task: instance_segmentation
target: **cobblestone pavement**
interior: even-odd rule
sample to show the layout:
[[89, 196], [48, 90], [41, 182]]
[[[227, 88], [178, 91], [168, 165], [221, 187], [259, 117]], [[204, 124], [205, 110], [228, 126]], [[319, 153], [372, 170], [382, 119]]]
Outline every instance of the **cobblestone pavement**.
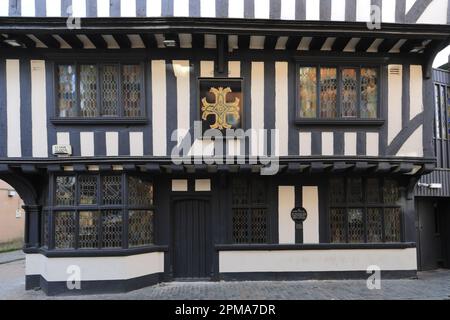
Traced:
[[280, 299], [284, 300], [303, 299], [307, 300], [316, 299], [444, 299], [450, 299], [450, 270], [441, 270], [419, 273], [418, 279], [392, 280], [386, 280], [381, 282], [381, 290], [368, 290], [364, 280], [290, 281], [276, 282], [272, 281], [250, 282], [199, 282], [195, 283], [179, 282], [165, 283], [124, 294], [78, 296], [48, 297], [41, 291], [24, 291], [24, 261], [16, 261], [0, 265], [0, 299], [127, 299], [145, 300], [154, 299], [224, 299], [228, 300], [247, 299]]

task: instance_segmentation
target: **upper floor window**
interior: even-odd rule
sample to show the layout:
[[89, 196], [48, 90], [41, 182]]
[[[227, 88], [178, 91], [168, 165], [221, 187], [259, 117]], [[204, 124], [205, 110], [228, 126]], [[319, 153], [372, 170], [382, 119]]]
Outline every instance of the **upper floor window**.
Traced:
[[435, 138], [440, 139], [447, 139], [447, 134], [450, 138], [450, 127], [448, 123], [450, 116], [450, 87], [443, 85], [439, 84], [435, 84]]
[[298, 103], [297, 118], [302, 119], [378, 119], [379, 91], [379, 73], [378, 68], [372, 67], [341, 67], [319, 66], [300, 66], [298, 70]]
[[69, 118], [74, 117], [83, 118], [106, 117], [140, 117], [144, 116], [144, 99], [143, 68], [141, 64], [58, 64], [56, 68], [57, 76], [57, 115], [61, 118]]

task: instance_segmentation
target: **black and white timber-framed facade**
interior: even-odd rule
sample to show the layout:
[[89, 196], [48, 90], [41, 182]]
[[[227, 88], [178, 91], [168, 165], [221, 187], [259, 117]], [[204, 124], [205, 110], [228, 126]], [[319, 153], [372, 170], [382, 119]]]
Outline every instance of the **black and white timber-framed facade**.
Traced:
[[[0, 176], [17, 190], [25, 202], [26, 222], [25, 240], [27, 290], [40, 286], [48, 295], [67, 292], [68, 267], [76, 265], [81, 269], [81, 292], [125, 291], [172, 279], [284, 279], [365, 277], [368, 266], [379, 266], [383, 277], [414, 276], [417, 270], [414, 188], [420, 177], [432, 171], [436, 161], [433, 143], [434, 92], [431, 64], [436, 54], [450, 42], [450, 6], [447, 0], [213, 0], [56, 0], [0, 0]], [[195, 121], [201, 121], [204, 115], [210, 126], [222, 130], [229, 125], [235, 129], [278, 130], [274, 143], [264, 148], [249, 138], [223, 139], [225, 155], [218, 164], [213, 140], [194, 136]], [[210, 86], [233, 112], [231, 116], [211, 118], [205, 112], [215, 104]], [[300, 230], [290, 217], [293, 207], [303, 207], [309, 213]], [[171, 153], [179, 143], [191, 146], [181, 163], [174, 161]], [[279, 169], [275, 175], [264, 175], [268, 161], [276, 159]], [[370, 24], [372, 9], [381, 15], [380, 29]], [[67, 151], [65, 156], [55, 155], [55, 146]], [[270, 132], [262, 140], [271, 140]]]

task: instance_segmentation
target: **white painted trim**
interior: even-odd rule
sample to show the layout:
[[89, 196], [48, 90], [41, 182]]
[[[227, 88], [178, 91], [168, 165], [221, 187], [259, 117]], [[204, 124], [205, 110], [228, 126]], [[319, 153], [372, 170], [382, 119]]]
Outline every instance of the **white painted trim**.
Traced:
[[[75, 17], [86, 17], [86, 0], [72, 0], [72, 16]], [[54, 3], [54, 1], [51, 2]]]
[[296, 1], [294, 0], [281, 0], [281, 12], [280, 16], [281, 20], [295, 20], [296, 4]]
[[262, 144], [263, 144], [264, 140], [262, 136], [259, 131], [264, 129], [264, 62], [257, 62], [253, 61], [251, 64], [251, 115], [252, 113], [251, 122], [252, 133], [250, 147], [252, 156], [263, 155], [264, 151]]
[[78, 266], [81, 271], [81, 281], [106, 280], [123, 280], [141, 277], [146, 275], [164, 272], [164, 252], [154, 252], [148, 253], [123, 257], [84, 257], [62, 258], [48, 258], [40, 254], [27, 254], [25, 261], [26, 265], [25, 270], [25, 275], [40, 275], [48, 281], [67, 281], [69, 275], [68, 271], [68, 267], [74, 265]]
[[331, 1], [331, 20], [334, 21], [345, 21], [345, 0], [335, 0]]
[[118, 132], [106, 132], [105, 135], [106, 155], [107, 156], [118, 156], [119, 154], [119, 145], [118, 147], [119, 141], [119, 136]]
[[7, 107], [7, 153], [8, 157], [21, 157], [21, 132], [20, 107], [21, 103], [20, 80], [20, 60], [12, 60], [6, 59], [6, 85]]
[[370, 17], [371, 7], [371, 0], [360, 0], [356, 1], [356, 9], [357, 7], [356, 16], [356, 21], [362, 22], [366, 22], [371, 21]]
[[80, 132], [80, 142], [81, 156], [87, 157], [91, 157], [94, 156], [94, 133], [92, 132]]
[[422, 135], [423, 135], [422, 131], [423, 131], [422, 125], [420, 125], [401, 147], [396, 155], [396, 156], [407, 157], [423, 157], [423, 144]]
[[214, 77], [214, 61], [200, 61], [200, 77]]
[[5, 17], [9, 16], [9, 1], [7, 0], [4, 0], [0, 1], [0, 16], [4, 16]]
[[97, 17], [109, 17], [110, 15], [110, 0], [97, 0]]
[[51, 0], [46, 0], [46, 16], [49, 17], [61, 17], [61, 9], [62, 11], [61, 4], [61, 0], [57, 1]]
[[130, 156], [143, 156], [144, 152], [143, 151], [143, 132], [130, 132], [129, 134]]
[[303, 223], [303, 243], [319, 243], [319, 201], [318, 186], [302, 186], [302, 206], [306, 209], [307, 213], [307, 218]]
[[417, 23], [434, 24], [447, 24], [447, 14], [448, 0], [433, 0], [428, 6], [422, 14], [417, 21]]
[[121, 17], [136, 17], [137, 12], [136, 9], [136, 0], [121, 0], [120, 9], [121, 12], [120, 13]]
[[410, 112], [409, 119], [411, 120], [417, 115], [424, 111], [423, 104], [423, 84], [422, 65], [411, 65], [410, 68]]
[[209, 179], [196, 179], [195, 182], [195, 191], [198, 192], [207, 192], [211, 191], [211, 180]]
[[174, 0], [173, 3], [174, 16], [177, 17], [189, 17], [189, 1], [185, 0]]
[[250, 36], [250, 41], [249, 48], [252, 49], [260, 50], [264, 49], [265, 37], [266, 36]]
[[147, 17], [160, 17], [162, 12], [162, 0], [147, 0], [146, 3], [146, 13]]
[[355, 132], [345, 132], [344, 135], [344, 155], [349, 156], [355, 156], [357, 153], [357, 133]]
[[334, 154], [334, 136], [333, 132], [322, 132], [322, 155], [325, 156], [329, 156]]
[[228, 76], [231, 78], [239, 78], [241, 75], [241, 62], [239, 61], [229, 61], [228, 64]]
[[244, 0], [228, 0], [228, 17], [231, 18], [244, 18]]
[[311, 147], [311, 132], [299, 132], [299, 155], [302, 156], [309, 156], [312, 154]]
[[215, 1], [207, 0], [200, 0], [200, 16], [203, 17], [215, 17]]
[[[388, 130], [388, 144], [390, 144], [397, 134], [401, 131], [402, 127], [402, 65], [388, 65]], [[393, 68], [399, 68], [399, 74], [391, 74], [390, 70]]]
[[32, 153], [33, 157], [39, 157], [44, 158], [48, 157], [48, 147], [47, 140], [48, 142], [47, 129], [47, 116], [46, 93], [46, 79], [45, 60], [30, 60], [31, 68], [31, 99], [32, 129]]
[[306, 9], [305, 7], [306, 15], [306, 20], [316, 20], [316, 21], [320, 20], [320, 1], [314, 0], [306, 0]]
[[295, 243], [295, 224], [291, 217], [291, 211], [295, 206], [295, 186], [279, 186], [278, 189], [278, 236], [280, 244], [291, 244]]
[[366, 135], [366, 155], [369, 156], [378, 156], [379, 154], [379, 133], [377, 132], [367, 132]]
[[189, 60], [173, 60], [172, 63], [177, 84], [176, 83], [177, 97], [177, 126], [178, 132], [177, 141], [181, 141], [189, 130], [190, 126], [190, 65]]
[[24, 17], [34, 17], [35, 15], [35, 0], [21, 0], [21, 16]]
[[187, 192], [188, 190], [188, 180], [184, 179], [172, 179], [172, 188], [171, 190], [175, 192]]
[[163, 156], [167, 155], [167, 148], [166, 143], [167, 141], [166, 128], [166, 67], [165, 60], [151, 60], [152, 92], [152, 130], [153, 152], [153, 156]]
[[276, 143], [276, 150], [275, 155], [284, 156], [288, 156], [288, 132], [289, 128], [288, 111], [289, 106], [288, 103], [288, 62], [282, 61], [276, 61], [275, 64], [275, 128], [277, 129], [279, 134]]
[[228, 272], [309, 272], [332, 271], [366, 271], [368, 266], [372, 265], [376, 265], [380, 267], [382, 271], [405, 270], [417, 270], [417, 257], [415, 248], [409, 248], [405, 249], [356, 249], [322, 250], [300, 250], [296, 251], [290, 250], [252, 251], [219, 251], [219, 272], [223, 273]]
[[269, 19], [270, 15], [270, 0], [258, 0], [257, 5], [255, 2], [254, 11], [254, 15], [255, 19]]
[[55, 142], [59, 145], [70, 145], [70, 133], [68, 132], [57, 132], [57, 142]]
[[397, 1], [389, 0], [382, 0], [382, 22], [387, 23], [395, 23], [396, 2]]

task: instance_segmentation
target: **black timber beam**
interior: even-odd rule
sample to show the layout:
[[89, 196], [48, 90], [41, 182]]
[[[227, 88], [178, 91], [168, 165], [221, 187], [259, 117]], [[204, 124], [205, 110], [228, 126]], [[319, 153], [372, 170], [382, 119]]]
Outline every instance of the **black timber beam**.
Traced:
[[86, 34], [87, 38], [92, 42], [97, 49], [107, 49], [108, 47], [107, 43], [101, 34]]
[[74, 34], [61, 34], [60, 37], [69, 44], [72, 48], [77, 49], [82, 49], [84, 46], [82, 41]]

